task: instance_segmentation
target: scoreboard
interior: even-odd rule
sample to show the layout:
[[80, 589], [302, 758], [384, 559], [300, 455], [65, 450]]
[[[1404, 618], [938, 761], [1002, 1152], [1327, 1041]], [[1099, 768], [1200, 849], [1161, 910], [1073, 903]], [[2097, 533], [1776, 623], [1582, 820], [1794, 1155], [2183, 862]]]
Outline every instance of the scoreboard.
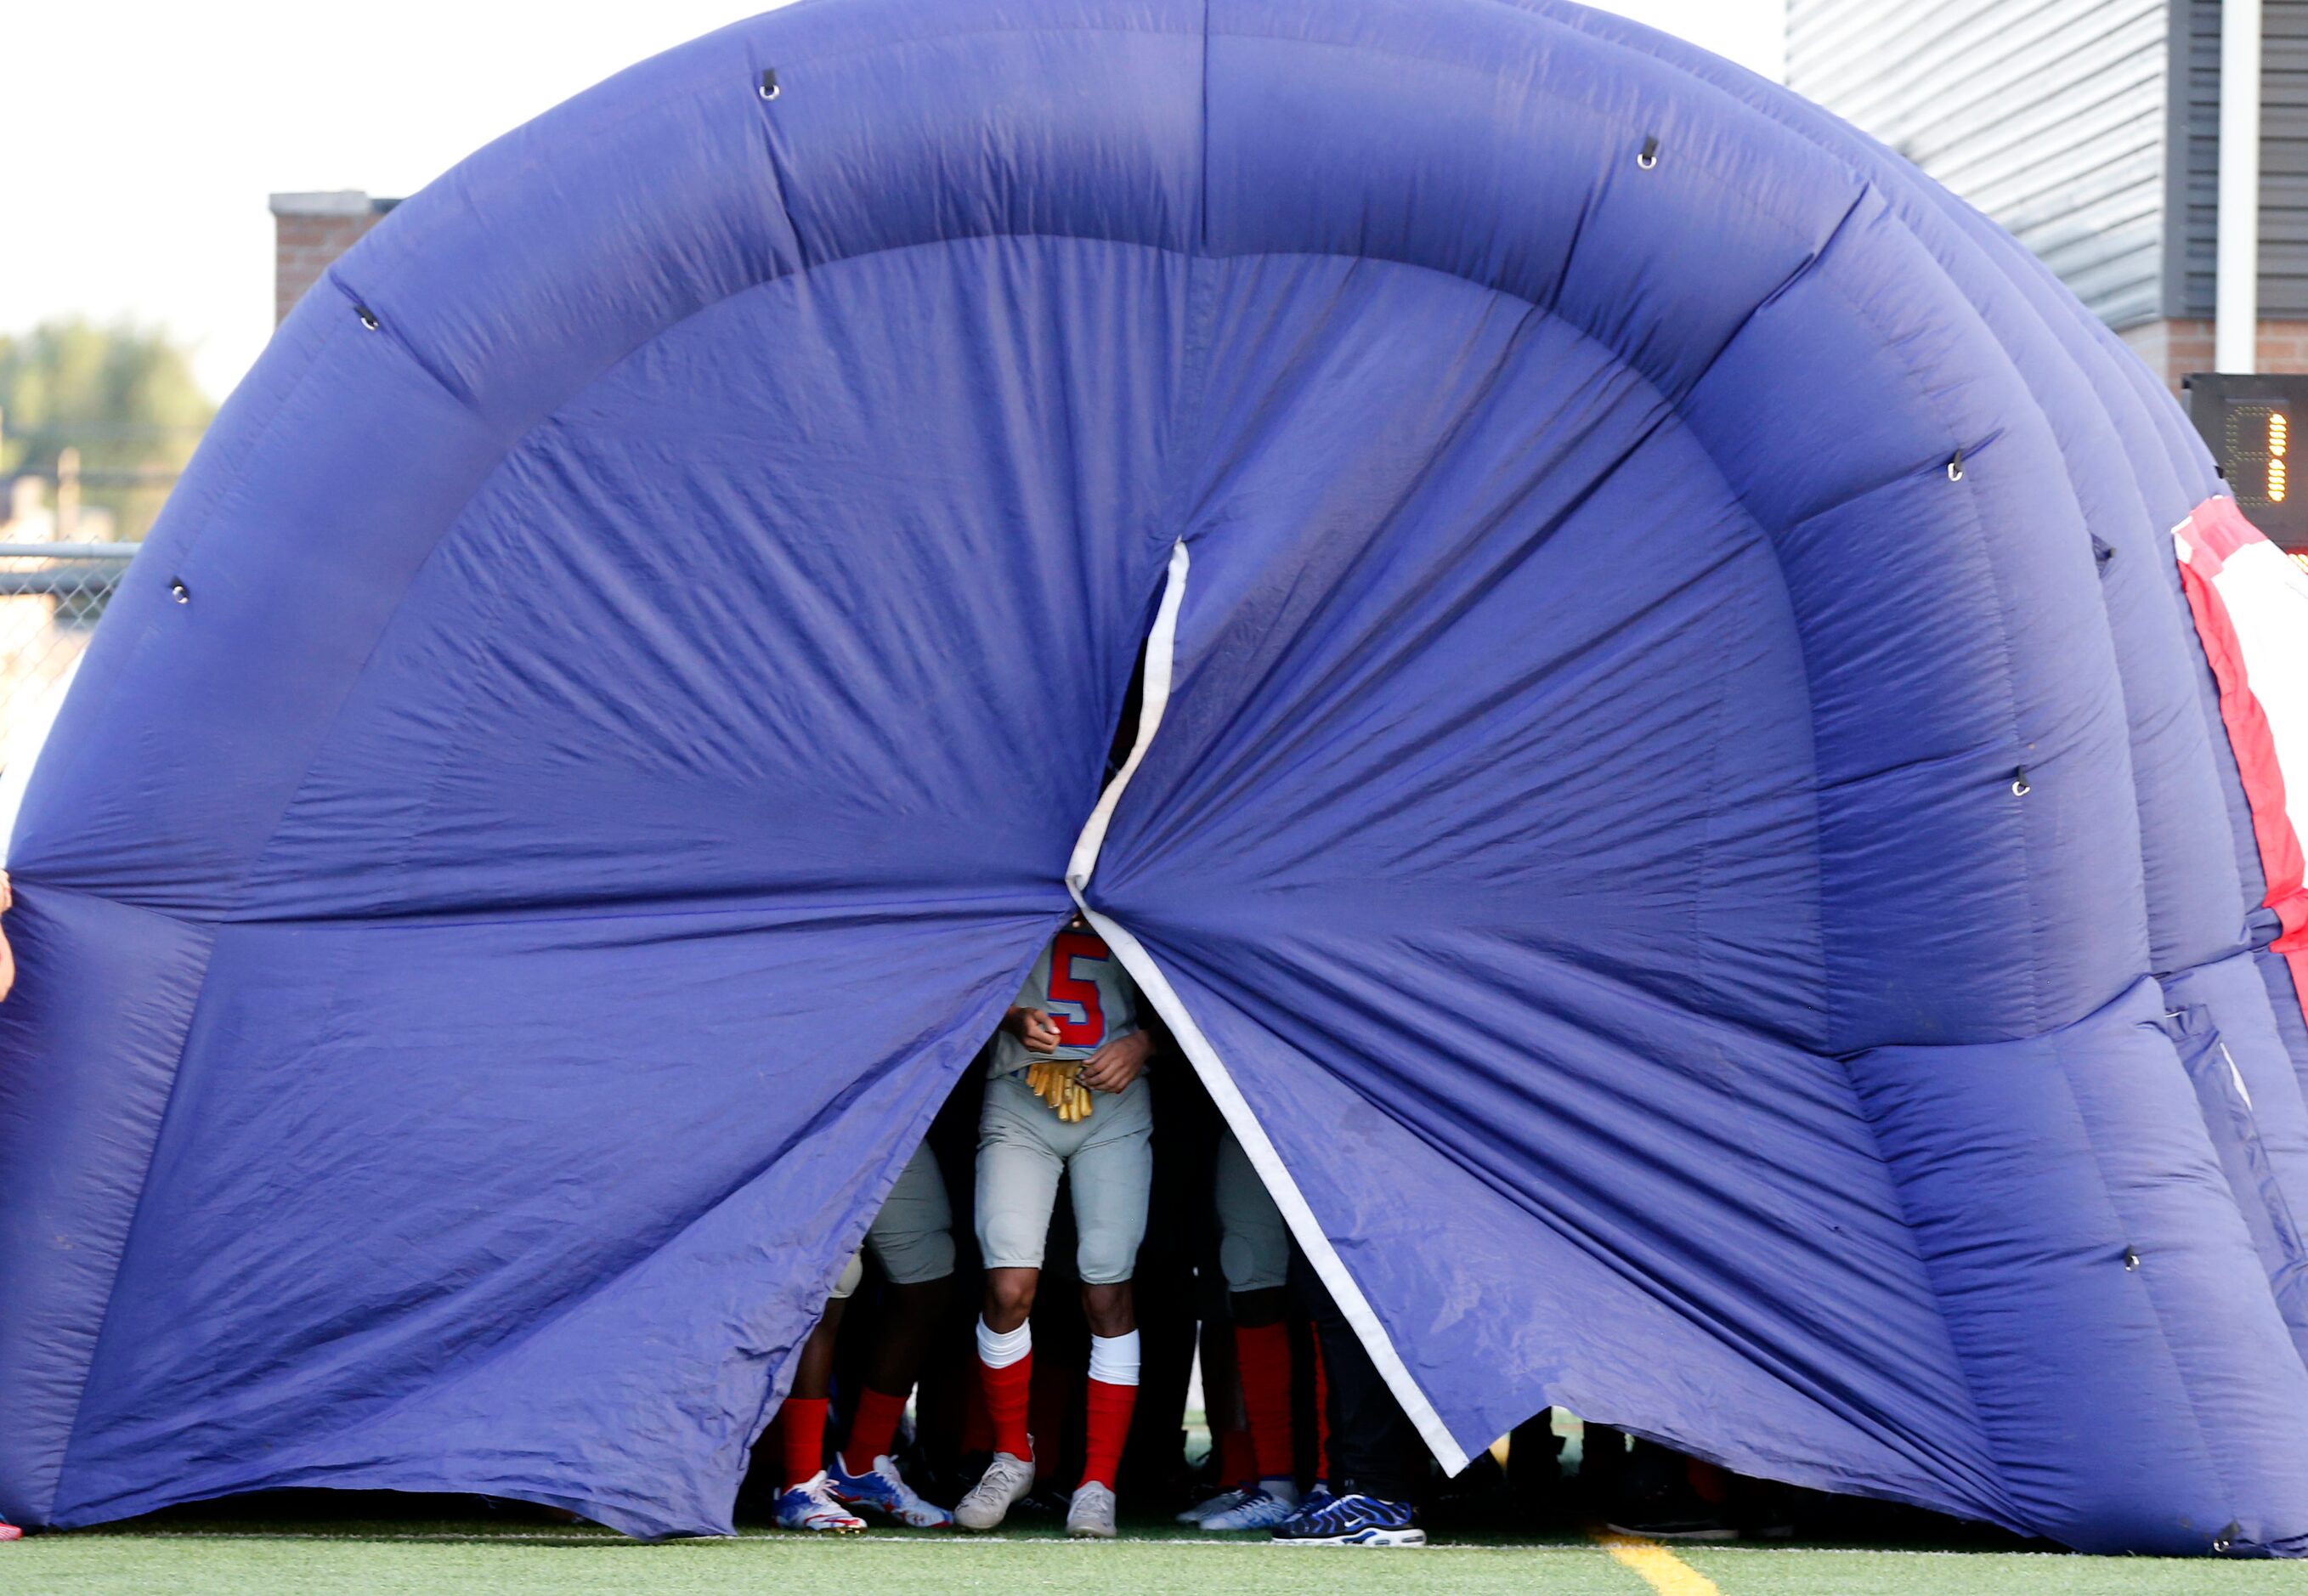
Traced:
[[2209, 449], [2240, 511], [2269, 539], [2288, 550], [2308, 551], [2308, 437], [2302, 431], [2308, 419], [2308, 375], [2197, 374], [2183, 379], [2190, 418]]

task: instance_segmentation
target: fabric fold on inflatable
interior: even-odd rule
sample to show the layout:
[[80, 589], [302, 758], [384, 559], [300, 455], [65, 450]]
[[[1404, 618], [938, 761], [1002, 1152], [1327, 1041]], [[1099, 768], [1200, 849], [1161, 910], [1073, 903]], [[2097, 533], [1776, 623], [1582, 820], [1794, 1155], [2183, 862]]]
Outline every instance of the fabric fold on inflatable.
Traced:
[[[0, 1047], [13, 1063], [0, 1074], [0, 1251], [8, 1289], [0, 1291], [0, 1398], [14, 1444], [0, 1517], [52, 1523], [59, 1509], [64, 1445], [82, 1406], [98, 1339], [116, 1296], [118, 1259], [145, 1196], [145, 1176], [169, 1100], [179, 1056], [200, 996], [211, 941], [206, 932], [152, 912], [18, 879], [6, 930], [21, 971], [32, 972], [0, 1007]], [[69, 987], [37, 979], [42, 971], [71, 971]], [[53, 1156], [58, 1143], [81, 1154], [68, 1160]]]

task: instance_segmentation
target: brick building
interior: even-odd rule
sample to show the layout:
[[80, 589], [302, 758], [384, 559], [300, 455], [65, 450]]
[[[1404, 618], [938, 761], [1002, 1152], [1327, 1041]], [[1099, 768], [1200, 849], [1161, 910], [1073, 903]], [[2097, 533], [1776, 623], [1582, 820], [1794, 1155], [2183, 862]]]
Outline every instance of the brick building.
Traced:
[[270, 209], [276, 220], [276, 325], [322, 273], [399, 202], [392, 199], [373, 198], [360, 190], [307, 193], [280, 193], [270, 195]]

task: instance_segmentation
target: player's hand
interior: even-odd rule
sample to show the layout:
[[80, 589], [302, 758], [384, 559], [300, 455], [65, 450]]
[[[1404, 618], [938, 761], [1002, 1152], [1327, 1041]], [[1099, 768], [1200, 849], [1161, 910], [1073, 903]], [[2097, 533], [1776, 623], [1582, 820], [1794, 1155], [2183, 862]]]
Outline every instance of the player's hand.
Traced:
[[1023, 1008], [1012, 1008], [1005, 1022], [1029, 1052], [1045, 1055], [1054, 1053], [1061, 1038], [1056, 1022], [1046, 1012]]
[[1141, 1074], [1152, 1052], [1152, 1040], [1142, 1030], [1105, 1044], [1083, 1065], [1079, 1079], [1081, 1084], [1099, 1092], [1118, 1093], [1125, 1090]]
[[13, 907], [13, 888], [7, 873], [4, 870], [0, 870], [0, 913], [4, 913]]

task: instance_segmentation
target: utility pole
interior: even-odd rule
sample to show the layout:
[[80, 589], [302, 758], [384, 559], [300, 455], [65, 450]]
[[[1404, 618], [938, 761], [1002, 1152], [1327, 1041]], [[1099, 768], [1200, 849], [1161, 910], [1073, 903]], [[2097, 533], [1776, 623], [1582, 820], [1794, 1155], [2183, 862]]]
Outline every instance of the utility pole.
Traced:
[[77, 448], [67, 445], [59, 451], [56, 464], [56, 541], [76, 542], [79, 531], [81, 501], [80, 457]]
[[2221, 5], [2220, 82], [2215, 306], [2215, 370], [2221, 373], [2255, 373], [2259, 304], [2262, 32], [2262, 0], [2225, 0]]

